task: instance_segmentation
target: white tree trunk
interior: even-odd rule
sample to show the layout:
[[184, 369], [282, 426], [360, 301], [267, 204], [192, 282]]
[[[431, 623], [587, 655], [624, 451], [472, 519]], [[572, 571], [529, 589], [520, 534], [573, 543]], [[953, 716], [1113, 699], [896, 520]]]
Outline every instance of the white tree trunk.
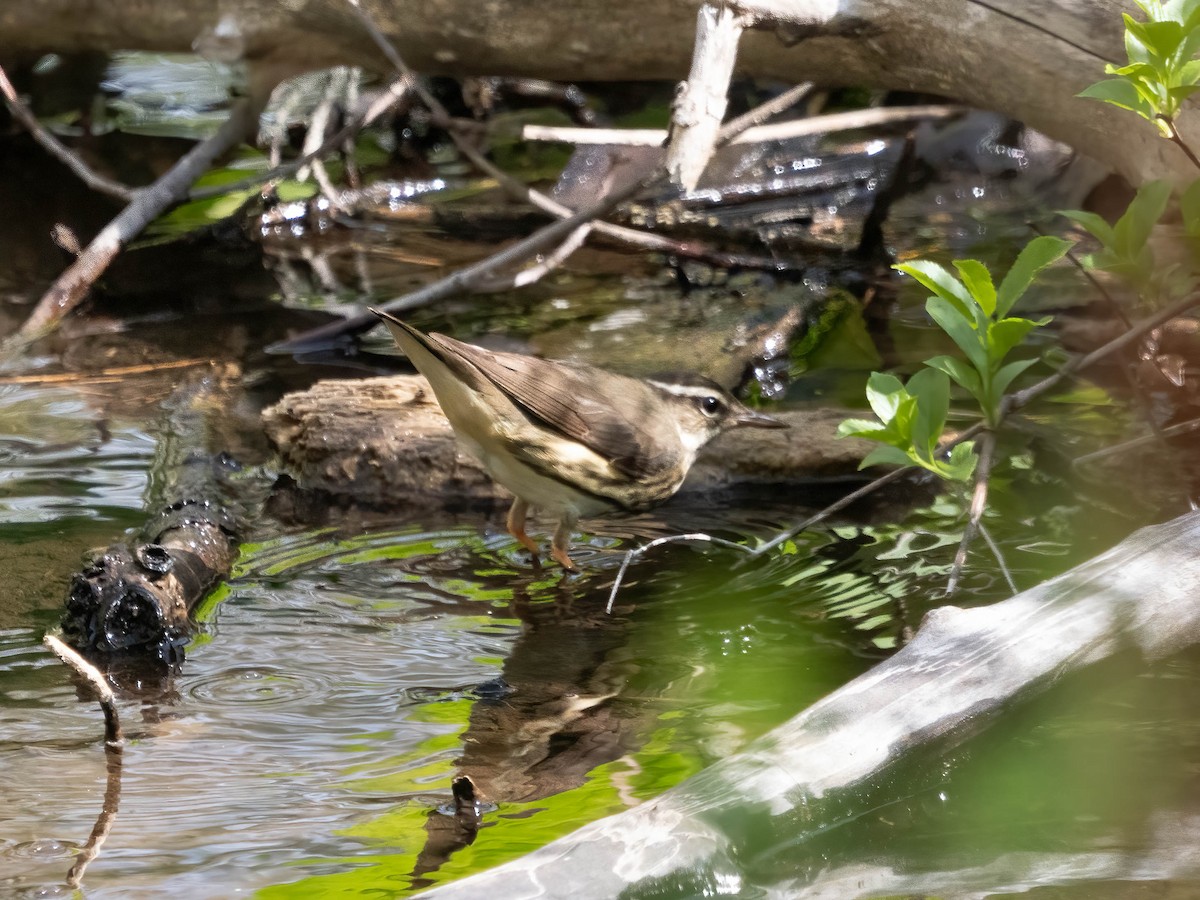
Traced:
[[720, 828], [721, 812], [737, 808], [740, 831], [768, 835], [782, 828], [801, 831], [816, 803], [832, 792], [866, 785], [907, 754], [937, 741], [940, 747], [980, 730], [1003, 707], [1069, 673], [1124, 650], [1136, 649], [1147, 659], [1159, 659], [1200, 640], [1200, 513], [1192, 513], [1163, 525], [1142, 529], [1102, 556], [1007, 601], [977, 609], [940, 608], [929, 614], [915, 639], [902, 652], [834, 692], [748, 747], [639, 807], [589, 825], [521, 859], [430, 892], [430, 898], [609, 898], [654, 879], [685, 878], [720, 869], [738, 848]]

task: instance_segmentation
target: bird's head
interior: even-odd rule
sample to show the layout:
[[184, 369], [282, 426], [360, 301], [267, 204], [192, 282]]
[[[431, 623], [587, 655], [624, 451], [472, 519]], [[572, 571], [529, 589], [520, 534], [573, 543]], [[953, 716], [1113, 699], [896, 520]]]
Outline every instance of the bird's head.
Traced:
[[701, 376], [691, 375], [666, 375], [649, 378], [647, 382], [658, 391], [665, 402], [667, 412], [675, 421], [685, 446], [696, 451], [722, 432], [735, 428], [748, 427], [777, 429], [789, 427], [784, 421], [748, 408], [715, 382]]

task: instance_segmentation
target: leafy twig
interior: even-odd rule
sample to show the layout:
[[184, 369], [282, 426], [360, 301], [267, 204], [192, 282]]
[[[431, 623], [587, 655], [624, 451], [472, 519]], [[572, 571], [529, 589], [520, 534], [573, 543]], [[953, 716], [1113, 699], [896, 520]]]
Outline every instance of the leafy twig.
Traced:
[[[1024, 390], [1008, 395], [1002, 405], [1002, 419], [1036, 399], [1076, 372], [1119, 350], [1154, 328], [1200, 304], [1200, 294], [1195, 294], [1135, 324], [1131, 329], [1088, 354], [1072, 359], [1057, 372]], [[755, 557], [765, 554], [842, 509], [913, 472], [914, 468], [897, 468], [850, 493], [751, 551], [748, 555]], [[946, 453], [954, 447], [983, 433], [986, 426], [981, 421], [939, 445], [938, 453]]]

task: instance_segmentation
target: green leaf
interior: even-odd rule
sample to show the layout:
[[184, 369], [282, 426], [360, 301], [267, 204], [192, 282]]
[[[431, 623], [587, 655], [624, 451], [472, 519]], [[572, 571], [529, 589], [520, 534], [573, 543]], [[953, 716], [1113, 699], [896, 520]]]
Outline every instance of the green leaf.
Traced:
[[1179, 69], [1176, 76], [1176, 83], [1181, 85], [1194, 84], [1200, 76], [1200, 63], [1193, 58], [1200, 47], [1200, 28], [1198, 28], [1189, 35], [1181, 49], [1181, 58], [1187, 60]]
[[1139, 92], [1131, 82], [1123, 78], [1114, 78], [1094, 83], [1076, 95], [1082, 98], [1096, 99], [1136, 113], [1147, 119], [1153, 119], [1155, 110]]
[[886, 423], [893, 420], [902, 401], [906, 395], [901, 381], [895, 376], [887, 373], [873, 372], [869, 378], [866, 388], [866, 397], [873, 411], [880, 420]]
[[1013, 348], [1017, 346], [1039, 322], [1023, 318], [1007, 318], [993, 324], [989, 331], [988, 340], [988, 351], [989, 359], [993, 371]]
[[860, 463], [858, 467], [860, 470], [874, 465], [885, 464], [905, 467], [912, 466], [914, 462], [907, 453], [894, 446], [883, 445], [873, 449]]
[[880, 422], [872, 420], [851, 418], [842, 421], [837, 427], [836, 437], [860, 437], [870, 439], [875, 439], [877, 434], [887, 430], [887, 426]]
[[1170, 17], [1177, 21], [1181, 22], [1186, 30], [1190, 32], [1200, 25], [1200, 0], [1170, 0], [1169, 6], [1171, 10]]
[[987, 316], [991, 316], [995, 310], [996, 302], [996, 291], [989, 270], [979, 261], [972, 259], [965, 259], [952, 262], [958, 271], [967, 290]]
[[978, 400], [982, 400], [982, 384], [979, 373], [966, 362], [955, 357], [941, 355], [925, 361], [925, 365], [943, 372]]
[[1165, 210], [1171, 194], [1171, 184], [1164, 179], [1145, 183], [1139, 188], [1135, 197], [1114, 227], [1114, 251], [1119, 255], [1131, 260], [1135, 259], [1146, 243], [1152, 229]]
[[1003, 318], [1028, 288], [1039, 272], [1064, 256], [1075, 242], [1048, 235], [1034, 238], [1021, 251], [1001, 283], [997, 294], [995, 314]]
[[994, 396], [998, 398], [1004, 395], [1013, 380], [1039, 360], [1033, 359], [1013, 361], [1000, 368], [992, 378], [992, 391]]
[[1104, 245], [1111, 249], [1114, 239], [1112, 227], [1107, 221], [1097, 214], [1078, 210], [1060, 210], [1059, 214], [1075, 222], [1081, 226]]
[[977, 460], [974, 450], [974, 442], [964, 442], [953, 447], [950, 451], [947, 459], [941, 463], [941, 474], [945, 477], [952, 480], [963, 481], [969, 480], [974, 471]]
[[924, 368], [913, 375], [906, 386], [908, 391], [917, 401], [911, 434], [913, 447], [921, 459], [932, 460], [933, 452], [941, 438], [949, 406], [949, 380], [944, 372], [931, 368]]
[[1168, 88], [1168, 95], [1172, 103], [1177, 106], [1180, 105], [1198, 91], [1200, 91], [1200, 85], [1194, 84]]
[[1127, 56], [1130, 61], [1141, 62], [1146, 62], [1152, 57], [1149, 49], [1139, 33], [1142, 24], [1127, 14], [1123, 14], [1125, 27], [1124, 38], [1124, 44]]
[[974, 325], [964, 317], [962, 312], [948, 301], [940, 297], [931, 297], [926, 304], [926, 310], [931, 317], [951, 338], [978, 370], [987, 371], [988, 359], [984, 343], [986, 337], [980, 334]]
[[919, 260], [912, 263], [895, 264], [892, 268], [911, 276], [936, 296], [942, 298], [958, 308], [965, 316], [971, 304], [970, 296], [964, 285], [940, 264], [926, 260]]
[[[1153, 55], [1163, 60], [1169, 59], [1178, 49], [1186, 36], [1181, 23], [1173, 21], [1161, 21], [1139, 22], [1126, 14], [1124, 16], [1127, 33], [1132, 35]], [[1135, 58], [1130, 54], [1130, 60]]]
[[1180, 209], [1186, 233], [1191, 236], [1200, 235], [1200, 179], [1196, 179], [1180, 194]]

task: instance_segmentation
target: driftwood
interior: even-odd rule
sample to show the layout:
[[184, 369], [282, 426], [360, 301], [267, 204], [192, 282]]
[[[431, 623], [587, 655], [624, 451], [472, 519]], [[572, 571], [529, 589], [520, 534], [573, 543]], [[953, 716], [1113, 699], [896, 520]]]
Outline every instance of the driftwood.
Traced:
[[[1002, 3], [955, 0], [752, 0], [727, 4], [749, 28], [740, 41], [734, 73], [832, 85], [861, 85], [926, 92], [1003, 113], [1088, 153], [1136, 183], [1158, 176], [1193, 176], [1182, 151], [1160, 138], [1153, 126], [1122, 110], [1074, 97], [1083, 87], [1102, 78], [1104, 62], [1123, 62], [1121, 11], [1139, 15], [1134, 3], [1111, 0], [1006, 0]], [[372, 0], [362, 5], [413, 68], [424, 73], [522, 75], [570, 81], [683, 78], [692, 62], [698, 3], [690, 0], [593, 4], [504, 0], [483, 5], [452, 0], [429, 0], [388, 3]], [[187, 51], [195, 47], [213, 56], [247, 60], [251, 94], [263, 98], [280, 80], [303, 71], [341, 64], [364, 65], [383, 73], [389, 68], [346, 0], [320, 0], [283, 4], [267, 0], [246, 0], [225, 12], [204, 0], [148, 5], [133, 0], [107, 0], [89, 5], [87, 17], [79, 17], [76, 0], [8, 4], [0, 17], [0, 44], [6, 55], [31, 59], [39, 53], [131, 49]], [[1184, 137], [1195, 146], [1200, 133], [1198, 117], [1183, 115]]]
[[112, 664], [156, 659], [171, 665], [183, 660], [183, 646], [191, 635], [191, 609], [221, 580], [228, 576], [237, 553], [240, 524], [231, 502], [226, 478], [237, 464], [222, 454], [212, 454], [205, 448], [205, 416], [195, 401], [209, 392], [209, 379], [183, 385], [167, 405], [173, 409], [160, 440], [156, 469], [151, 472], [150, 519], [131, 540], [117, 543], [106, 550], [95, 562], [74, 576], [68, 593], [62, 627], [65, 642], [102, 667]]
[[[488, 504], [508, 495], [494, 484], [477, 461], [461, 450], [426, 381], [421, 375], [321, 382], [306, 391], [290, 394], [263, 412], [264, 428], [286, 467], [301, 487], [362, 505], [385, 508], [409, 504]], [[757, 484], [798, 484], [819, 477], [852, 473], [865, 454], [864, 442], [835, 439], [837, 424], [849, 414], [845, 410], [821, 409], [776, 413], [792, 428], [749, 435], [749, 430], [726, 434], [703, 452], [684, 486], [683, 493]]]
[[[428, 893], [429, 897], [599, 898], [654, 895], [655, 886], [673, 885], [672, 896], [697, 893], [731, 865], [730, 860], [755, 848], [738, 846], [733, 833], [796, 843], [824, 827], [854, 793], [880, 781], [898, 761], [921, 748], [948, 746], [977, 731], [1013, 701], [1078, 669], [1127, 649], [1156, 660], [1200, 641], [1200, 512], [1141, 530], [1104, 555], [1007, 601], [980, 609], [941, 608], [930, 613], [915, 639], [900, 653], [825, 698], [747, 748], [635, 809], [589, 825], [521, 859]], [[804, 896], [805, 885], [795, 884], [787, 896]]]

